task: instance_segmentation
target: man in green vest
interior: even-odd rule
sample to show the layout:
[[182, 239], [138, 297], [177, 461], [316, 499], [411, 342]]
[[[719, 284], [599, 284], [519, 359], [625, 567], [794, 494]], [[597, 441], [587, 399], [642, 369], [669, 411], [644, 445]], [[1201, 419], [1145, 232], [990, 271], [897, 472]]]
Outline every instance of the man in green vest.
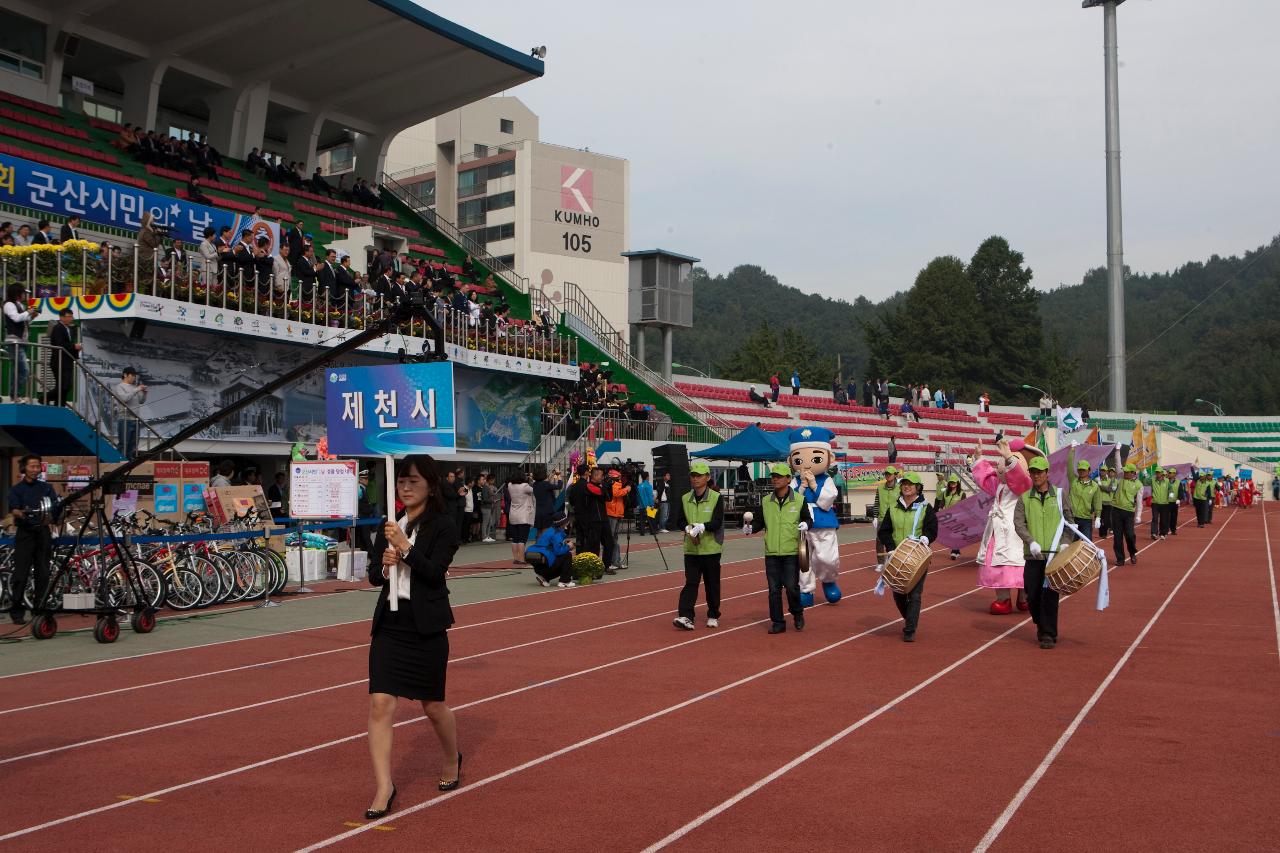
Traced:
[[796, 631], [803, 630], [805, 625], [799, 587], [798, 553], [800, 538], [811, 524], [811, 515], [807, 503], [801, 495], [791, 488], [792, 470], [786, 462], [773, 463], [770, 469], [772, 492], [764, 497], [755, 518], [758, 522], [754, 532], [765, 532], [765, 569], [768, 586], [769, 608], [771, 622], [770, 635], [786, 632], [786, 624], [782, 608], [781, 593], [785, 587], [789, 611], [792, 615]]
[[723, 527], [724, 510], [722, 496], [710, 486], [710, 469], [707, 461], [697, 460], [690, 464], [691, 491], [681, 497], [686, 523], [684, 541], [684, 559], [685, 583], [679, 596], [678, 615], [673, 621], [676, 627], [686, 630], [694, 630], [695, 607], [700, 583], [705, 581], [707, 609], [707, 627], [715, 628], [719, 626], [720, 607], [721, 557], [724, 536]]
[[1099, 531], [1100, 538], [1105, 541], [1112, 527], [1111, 518], [1111, 513], [1113, 498], [1118, 481], [1114, 478], [1115, 469], [1105, 462], [1099, 469], [1100, 473], [1098, 484], [1101, 500], [1101, 507]]
[[[1094, 530], [1101, 526], [1101, 515], [1103, 507], [1103, 495], [1098, 483], [1092, 482], [1090, 465], [1086, 460], [1082, 460], [1074, 464], [1076, 478], [1071, 481], [1067, 503], [1071, 521], [1085, 538], [1092, 540]], [[1076, 443], [1074, 441], [1068, 455], [1068, 469], [1070, 470], [1074, 456]]]
[[1125, 548], [1127, 544], [1131, 564], [1137, 565], [1137, 556], [1135, 526], [1135, 515], [1137, 503], [1141, 498], [1142, 485], [1138, 478], [1136, 466], [1132, 463], [1126, 463], [1123, 468], [1124, 478], [1117, 482], [1112, 504], [1113, 548], [1115, 555], [1115, 566], [1125, 565]]
[[1024, 543], [1025, 564], [1024, 569], [1024, 588], [1030, 613], [1037, 630], [1037, 638], [1041, 649], [1051, 649], [1055, 647], [1058, 634], [1059, 593], [1045, 585], [1045, 573], [1050, 555], [1064, 545], [1061, 538], [1072, 535], [1065, 532], [1061, 490], [1051, 487], [1049, 480], [1049, 463], [1044, 457], [1035, 457], [1027, 464], [1033, 487], [1021, 497], [1015, 509], [1014, 520], [1015, 529]]
[[[900, 479], [900, 497], [892, 503], [878, 527], [877, 538], [887, 551], [895, 550], [904, 541], [909, 538], [916, 539], [927, 547], [936, 538], [938, 526], [936, 510], [925, 501], [920, 476], [914, 472], [908, 472]], [[922, 594], [927, 574], [926, 569], [924, 574], [909, 594], [893, 593], [895, 604], [904, 620], [903, 642], [914, 642], [921, 606]]]
[[1151, 493], [1151, 507], [1150, 534], [1153, 541], [1163, 538], [1160, 529], [1162, 525], [1168, 523], [1164, 520], [1168, 499], [1167, 482], [1163, 468], [1157, 468], [1150, 483]]
[[[898, 471], [894, 465], [886, 466], [884, 479], [877, 484], [876, 491], [876, 514], [872, 521], [873, 529], [877, 529], [899, 496]], [[877, 560], [877, 570], [882, 572], [885, 562], [886, 556], [882, 543], [878, 537], [876, 542]]]
[[1184, 482], [1179, 479], [1177, 469], [1171, 467], [1166, 470], [1166, 475], [1169, 481], [1170, 499], [1167, 509], [1168, 527], [1168, 535], [1177, 536], [1179, 507], [1182, 501], [1186, 499]]
[[1212, 473], [1207, 471], [1201, 471], [1196, 479], [1192, 494], [1197, 520], [1197, 526], [1201, 528], [1205, 526], [1207, 514], [1207, 504], [1212, 498]]

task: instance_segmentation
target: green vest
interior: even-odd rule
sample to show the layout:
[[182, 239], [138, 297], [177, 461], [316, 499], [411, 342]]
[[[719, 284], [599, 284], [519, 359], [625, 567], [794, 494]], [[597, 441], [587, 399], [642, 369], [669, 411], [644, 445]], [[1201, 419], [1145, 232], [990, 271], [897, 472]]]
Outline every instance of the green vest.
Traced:
[[1077, 477], [1071, 481], [1069, 491], [1069, 500], [1072, 516], [1076, 519], [1091, 519], [1097, 517], [1100, 513], [1103, 498], [1097, 483], [1091, 481], [1082, 484]]
[[1135, 511], [1137, 501], [1141, 493], [1142, 485], [1138, 479], [1123, 479], [1118, 482], [1117, 489], [1113, 499], [1113, 504], [1115, 508], [1125, 511]]
[[1154, 480], [1151, 485], [1152, 493], [1152, 501], [1153, 505], [1164, 505], [1170, 503], [1169, 487], [1169, 480], [1162, 478]]
[[1109, 478], [1103, 477], [1099, 477], [1097, 485], [1102, 496], [1101, 501], [1104, 506], [1112, 504], [1113, 496], [1112, 490], [1115, 482]]
[[[721, 495], [708, 487], [701, 501], [697, 500], [692, 489], [681, 498], [687, 524], [691, 525], [698, 524], [706, 525], [712, 518]], [[684, 553], [694, 555], [710, 555], [722, 553], [721, 531], [715, 534], [706, 531], [696, 540], [686, 534], [684, 538]]]
[[895, 548], [908, 538], [920, 535], [926, 511], [927, 504], [920, 498], [909, 508], [902, 508], [900, 501], [895, 501], [890, 508], [888, 514], [892, 522], [892, 535]]
[[1048, 553], [1054, 546], [1054, 542], [1063, 518], [1062, 508], [1059, 504], [1059, 491], [1051, 486], [1043, 501], [1033, 496], [1035, 489], [1029, 490], [1021, 498], [1027, 526], [1033, 538], [1040, 545], [1044, 559], [1050, 559]]
[[1208, 491], [1209, 484], [1203, 480], [1197, 480], [1193, 490], [1193, 500], [1205, 500]]
[[877, 497], [879, 508], [879, 517], [882, 519], [886, 517], [890, 508], [896, 504], [899, 495], [898, 486], [898, 480], [896, 480], [893, 487], [886, 486], [883, 480], [877, 483]]
[[794, 490], [789, 490], [786, 498], [780, 504], [774, 492], [767, 495], [762, 500], [761, 511], [765, 525], [765, 555], [770, 556], [794, 556], [798, 553], [800, 532], [798, 526], [804, 505], [804, 498]]
[[942, 502], [945, 509], [965, 499], [965, 496], [962, 489], [954, 493], [943, 492], [942, 497]]

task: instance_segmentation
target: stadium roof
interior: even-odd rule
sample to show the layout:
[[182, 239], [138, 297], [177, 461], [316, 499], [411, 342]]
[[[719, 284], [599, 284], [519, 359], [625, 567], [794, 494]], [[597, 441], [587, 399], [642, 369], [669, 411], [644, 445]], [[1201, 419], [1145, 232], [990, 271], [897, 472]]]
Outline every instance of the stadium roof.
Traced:
[[170, 0], [70, 0], [64, 3], [40, 4], [22, 0], [0, 0], [1, 6], [82, 39], [74, 56], [67, 55], [62, 74], [83, 77], [109, 90], [123, 91], [125, 68], [138, 63], [165, 63], [160, 98], [163, 105], [196, 115], [206, 114], [208, 97], [268, 83], [270, 107], [267, 133], [292, 116], [324, 114], [332, 129], [346, 128], [368, 134], [395, 131], [543, 75], [544, 62], [455, 24], [407, 0], [219, 0], [213, 4], [175, 3]]

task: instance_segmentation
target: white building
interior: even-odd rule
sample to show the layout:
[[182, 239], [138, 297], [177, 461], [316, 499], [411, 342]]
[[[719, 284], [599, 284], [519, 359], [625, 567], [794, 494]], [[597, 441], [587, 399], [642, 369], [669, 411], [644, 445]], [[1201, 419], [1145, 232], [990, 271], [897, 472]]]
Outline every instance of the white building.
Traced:
[[500, 260], [558, 304], [567, 297], [566, 283], [577, 284], [605, 318], [627, 340], [627, 265], [621, 253], [629, 247], [629, 163], [625, 159], [539, 142], [539, 119], [516, 97], [491, 97], [407, 129], [393, 139], [387, 153], [386, 172]]

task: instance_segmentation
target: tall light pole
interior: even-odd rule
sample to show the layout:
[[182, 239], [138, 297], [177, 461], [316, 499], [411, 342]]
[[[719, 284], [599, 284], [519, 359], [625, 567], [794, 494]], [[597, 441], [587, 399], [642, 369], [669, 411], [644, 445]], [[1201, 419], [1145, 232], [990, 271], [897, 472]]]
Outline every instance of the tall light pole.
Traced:
[[707, 373], [704, 372], [695, 367], [674, 362], [670, 364], [672, 368], [680, 368], [684, 370], [692, 371], [698, 375], [702, 376], [705, 378], [710, 378]]
[[1216, 416], [1221, 417], [1225, 417], [1224, 411], [1219, 404], [1211, 401], [1200, 398], [1195, 398], [1195, 402], [1200, 403], [1210, 406]]
[[1110, 409], [1119, 413], [1127, 410], [1122, 220], [1120, 159], [1117, 24], [1117, 7], [1125, 0], [1083, 0], [1082, 8], [1103, 7], [1104, 19], [1105, 109], [1108, 275], [1110, 303], [1108, 357], [1110, 384]]

